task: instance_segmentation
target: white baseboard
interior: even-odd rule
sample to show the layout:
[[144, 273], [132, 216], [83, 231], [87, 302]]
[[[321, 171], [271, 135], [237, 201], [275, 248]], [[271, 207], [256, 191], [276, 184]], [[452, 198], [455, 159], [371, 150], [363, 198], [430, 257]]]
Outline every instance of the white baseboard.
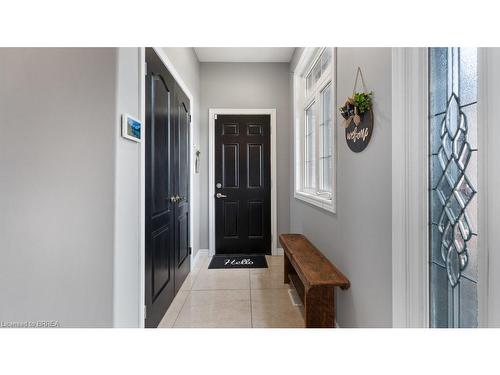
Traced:
[[276, 255], [279, 256], [284, 255], [284, 251], [283, 248], [276, 248], [276, 253], [272, 255]]
[[209, 253], [209, 249], [199, 249], [197, 253], [197, 257], [198, 255], [202, 256], [200, 255], [206, 255], [207, 257]]
[[[216, 254], [211, 254], [209, 249], [199, 249], [197, 254], [196, 256], [201, 255], [205, 255], [207, 256], [214, 255]], [[275, 252], [271, 252], [273, 253], [271, 255], [275, 256], [279, 256], [284, 255], [284, 251], [283, 248], [276, 248]], [[202, 252], [204, 253], [201, 253]]]
[[209, 250], [207, 249], [199, 249], [196, 254], [192, 262], [192, 268], [196, 266], [200, 260], [201, 257], [204, 256], [208, 256], [209, 254]]

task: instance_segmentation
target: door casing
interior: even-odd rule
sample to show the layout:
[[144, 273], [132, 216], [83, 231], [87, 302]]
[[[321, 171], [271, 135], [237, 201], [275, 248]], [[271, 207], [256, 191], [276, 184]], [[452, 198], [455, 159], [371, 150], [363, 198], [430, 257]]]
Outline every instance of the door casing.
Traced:
[[271, 255], [278, 255], [280, 253], [277, 247], [277, 207], [276, 184], [276, 109], [246, 109], [224, 108], [211, 108], [209, 111], [209, 187], [208, 191], [209, 213], [209, 255], [215, 255], [215, 163], [215, 115], [270, 115], [271, 136], [270, 141], [271, 173]]

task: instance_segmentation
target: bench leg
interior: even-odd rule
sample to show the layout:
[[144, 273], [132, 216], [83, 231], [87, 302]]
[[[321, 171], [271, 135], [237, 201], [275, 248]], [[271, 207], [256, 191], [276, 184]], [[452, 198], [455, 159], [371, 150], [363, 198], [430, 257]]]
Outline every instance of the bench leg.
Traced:
[[287, 255], [285, 253], [284, 258], [284, 283], [286, 284], [290, 283], [289, 274], [291, 273], [292, 267], [292, 266], [289, 259]]
[[334, 328], [335, 324], [334, 287], [314, 287], [305, 292], [305, 318], [306, 328]]

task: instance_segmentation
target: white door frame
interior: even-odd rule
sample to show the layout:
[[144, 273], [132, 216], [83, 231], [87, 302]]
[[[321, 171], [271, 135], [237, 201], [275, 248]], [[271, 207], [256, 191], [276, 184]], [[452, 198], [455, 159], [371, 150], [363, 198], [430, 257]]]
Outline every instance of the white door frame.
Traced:
[[[392, 243], [393, 327], [429, 327], [428, 203], [428, 115], [427, 106], [428, 98], [427, 75], [428, 57], [426, 48], [393, 48], [392, 57]], [[500, 173], [496, 161], [500, 159], [500, 127], [495, 126], [500, 120], [497, 103], [500, 96], [500, 49], [480, 48], [478, 52], [478, 265], [478, 322], [480, 327], [500, 327], [500, 241], [500, 197], [496, 192], [500, 179]]]
[[[145, 308], [145, 146], [142, 145], [140, 159], [140, 211], [141, 216], [140, 221], [140, 252], [139, 263], [140, 285], [139, 318], [139, 327], [144, 328]], [[162, 48], [155, 47], [153, 48], [177, 83], [184, 92], [190, 101], [190, 106], [191, 118], [195, 120], [195, 112], [194, 97], [182, 78]], [[189, 128], [190, 156], [190, 164], [189, 183], [190, 189], [189, 193], [190, 227], [190, 246], [192, 247], [194, 243], [193, 222], [195, 215], [193, 213], [194, 180], [194, 163], [193, 126], [194, 122], [192, 120]], [[140, 105], [140, 119], [143, 124], [143, 138], [145, 135], [146, 128], [145, 123], [146, 119], [145, 102], [145, 93], [146, 59], [145, 48], [141, 46], [139, 55]], [[190, 263], [193, 268], [194, 256], [198, 249], [192, 249]]]
[[427, 48], [393, 48], [392, 53], [392, 219], [392, 243], [393, 327], [429, 327], [428, 266], [428, 161], [427, 78]]
[[498, 103], [500, 99], [500, 48], [478, 48], [478, 192], [478, 249], [480, 249], [478, 263], [478, 289], [479, 327], [500, 328], [500, 244], [500, 197], [498, 193], [498, 187], [500, 183], [500, 169], [497, 164], [500, 159], [500, 117], [498, 109]]
[[208, 191], [209, 211], [209, 255], [215, 255], [215, 166], [215, 116], [227, 114], [244, 115], [270, 115], [271, 119], [270, 123], [271, 127], [270, 151], [271, 163], [271, 249], [272, 255], [278, 255], [277, 244], [277, 207], [276, 184], [276, 109], [245, 109], [223, 108], [211, 108], [209, 111], [209, 187]]

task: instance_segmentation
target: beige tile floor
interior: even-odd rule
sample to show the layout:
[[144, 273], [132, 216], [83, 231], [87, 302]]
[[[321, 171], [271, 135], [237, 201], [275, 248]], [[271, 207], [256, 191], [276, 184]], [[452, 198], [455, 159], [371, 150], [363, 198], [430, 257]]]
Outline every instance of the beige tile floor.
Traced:
[[159, 325], [160, 328], [255, 328], [304, 328], [303, 307], [293, 305], [288, 292], [289, 286], [283, 283], [283, 256], [266, 256], [269, 268], [265, 269], [208, 270], [208, 265], [211, 258], [206, 256], [200, 258], [187, 278]]

